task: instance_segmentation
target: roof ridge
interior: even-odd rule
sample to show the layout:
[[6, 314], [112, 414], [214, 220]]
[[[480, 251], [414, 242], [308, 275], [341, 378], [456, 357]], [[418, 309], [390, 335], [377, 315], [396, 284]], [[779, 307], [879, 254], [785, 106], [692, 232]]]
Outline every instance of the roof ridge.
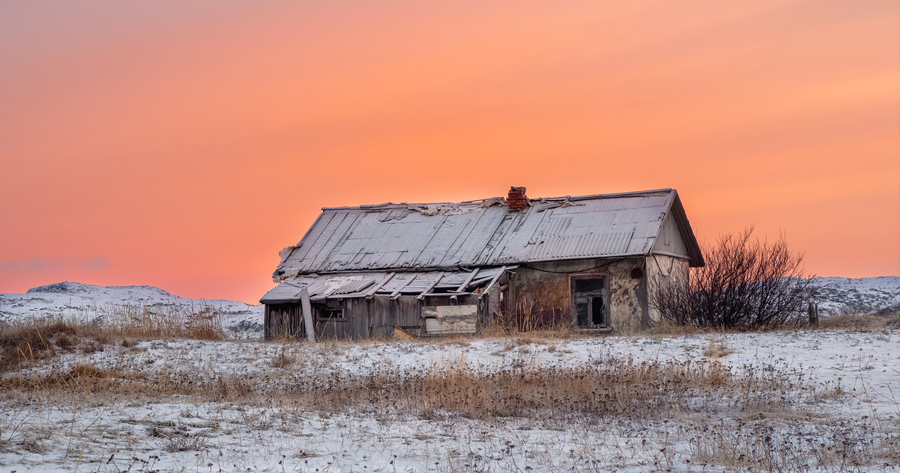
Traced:
[[[352, 206], [326, 207], [322, 207], [321, 211], [332, 210], [373, 210], [403, 208], [410, 206], [460, 205], [474, 205], [494, 199], [505, 199], [505, 197], [499, 196], [458, 202], [405, 202], [397, 203], [387, 202], [379, 204], [371, 204]], [[528, 199], [532, 201], [544, 201], [563, 200], [567, 199], [573, 201], [638, 196], [650, 194], [665, 193], [674, 192], [673, 188], [662, 188], [660, 189], [624, 192], [618, 193], [595, 194], [572, 196], [538, 197]]]

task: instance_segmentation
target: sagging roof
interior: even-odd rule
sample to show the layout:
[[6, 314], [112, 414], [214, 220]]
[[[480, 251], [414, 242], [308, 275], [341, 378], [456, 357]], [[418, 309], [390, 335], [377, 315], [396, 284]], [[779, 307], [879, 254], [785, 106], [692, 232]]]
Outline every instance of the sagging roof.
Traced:
[[323, 301], [327, 299], [342, 299], [381, 296], [396, 298], [402, 295], [417, 295], [420, 299], [431, 296], [457, 296], [471, 294], [470, 290], [481, 288], [486, 291], [490, 285], [495, 284], [505, 271], [515, 269], [515, 266], [465, 271], [443, 272], [410, 272], [406, 273], [392, 272], [344, 273], [339, 274], [302, 276], [282, 282], [262, 297], [260, 302], [264, 304], [293, 303], [300, 301], [301, 288], [306, 285], [311, 301]]
[[665, 217], [672, 213], [686, 247], [691, 266], [702, 266], [704, 261], [677, 193], [673, 188], [629, 193], [532, 199], [525, 210], [511, 212], [503, 197], [457, 203], [409, 204], [386, 204], [351, 207], [325, 208], [300, 243], [282, 250], [282, 260], [272, 277], [276, 282], [303, 274], [347, 271], [400, 270], [448, 270], [558, 260], [646, 255], [651, 254]]

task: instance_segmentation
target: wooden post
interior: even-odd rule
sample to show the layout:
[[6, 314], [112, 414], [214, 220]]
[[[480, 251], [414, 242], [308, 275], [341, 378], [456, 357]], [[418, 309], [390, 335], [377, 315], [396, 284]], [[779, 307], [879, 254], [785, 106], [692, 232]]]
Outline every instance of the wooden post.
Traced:
[[816, 303], [810, 302], [808, 306], [808, 312], [809, 324], [813, 326], [818, 326], [818, 308]]
[[301, 298], [302, 316], [304, 320], [305, 327], [307, 334], [307, 340], [310, 342], [315, 342], [314, 327], [310, 299], [307, 286], [302, 286], [300, 294]]

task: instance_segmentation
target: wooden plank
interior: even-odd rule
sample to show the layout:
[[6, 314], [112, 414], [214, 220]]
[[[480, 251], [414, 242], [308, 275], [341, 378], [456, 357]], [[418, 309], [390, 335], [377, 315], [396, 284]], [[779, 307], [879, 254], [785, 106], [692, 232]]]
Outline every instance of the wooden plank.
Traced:
[[447, 293], [432, 293], [422, 294], [422, 296], [427, 297], [443, 297], [448, 296], [452, 298], [460, 296], [470, 295], [475, 294], [470, 292], [457, 293], [451, 292]]
[[490, 289], [494, 286], [506, 270], [506, 266], [503, 266], [498, 273], [492, 280], [482, 293], [479, 295], [478, 300], [481, 300], [485, 294], [487, 294]]
[[478, 273], [480, 270], [480, 268], [476, 268], [468, 277], [454, 292], [461, 292], [465, 290]]
[[265, 305], [264, 320], [264, 339], [267, 341], [271, 341], [273, 338], [272, 334], [271, 317], [271, 307], [270, 303]]
[[437, 335], [455, 333], [475, 333], [477, 322], [478, 304], [472, 304], [470, 305], [425, 307], [422, 311], [422, 316], [425, 320], [426, 335]]
[[377, 283], [371, 288], [365, 292], [365, 297], [371, 300], [379, 289], [389, 282], [395, 275], [396, 273], [392, 272], [383, 277], [382, 280]]
[[307, 339], [310, 343], [315, 341], [315, 335], [313, 322], [311, 305], [307, 286], [303, 286], [300, 291], [302, 312], [303, 317], [307, 334]]
[[401, 296], [398, 300], [392, 312], [392, 316], [388, 323], [389, 325], [398, 326], [415, 326], [420, 325], [421, 306], [422, 302], [413, 296]]
[[418, 275], [412, 275], [408, 280], [394, 291], [390, 296], [391, 300], [396, 300], [400, 295], [402, 290], [408, 286], [416, 279]]
[[445, 273], [441, 272], [433, 282], [421, 293], [417, 296], [418, 301], [419, 300], [423, 300], [425, 296], [425, 294], [432, 290], [439, 283], [443, 277]]
[[330, 295], [323, 298], [324, 299], [348, 299], [361, 298], [366, 297], [366, 293], [357, 292], [357, 293], [340, 294], [334, 295]]

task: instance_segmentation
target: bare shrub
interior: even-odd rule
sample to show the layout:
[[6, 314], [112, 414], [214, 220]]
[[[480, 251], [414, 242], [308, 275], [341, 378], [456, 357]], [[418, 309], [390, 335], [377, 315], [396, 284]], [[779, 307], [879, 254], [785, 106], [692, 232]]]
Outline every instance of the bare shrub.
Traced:
[[654, 296], [650, 300], [651, 307], [659, 311], [662, 320], [678, 324], [705, 327], [750, 330], [798, 324], [802, 320], [812, 292], [811, 283], [813, 277], [806, 273], [803, 263], [803, 256], [790, 252], [783, 235], [773, 243], [751, 238], [754, 230], [752, 226], [737, 234], [722, 235], [715, 244], [703, 247], [706, 266], [692, 269], [690, 281], [677, 280], [672, 282], [651, 281]]

